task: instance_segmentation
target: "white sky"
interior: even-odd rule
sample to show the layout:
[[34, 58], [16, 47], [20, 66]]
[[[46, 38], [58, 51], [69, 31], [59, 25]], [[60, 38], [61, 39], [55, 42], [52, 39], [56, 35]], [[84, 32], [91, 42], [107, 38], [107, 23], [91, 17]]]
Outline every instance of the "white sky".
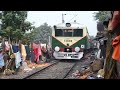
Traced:
[[[97, 11], [29, 11], [28, 14], [27, 21], [30, 21], [31, 23], [35, 22], [34, 25], [35, 26], [37, 27], [41, 25], [46, 22], [48, 25], [52, 26], [54, 25], [62, 22], [62, 13], [67, 15], [64, 15], [64, 19], [66, 23], [67, 22], [71, 20], [72, 21], [76, 20], [77, 22], [85, 25], [88, 27], [88, 31], [90, 35], [94, 35], [95, 36], [97, 32], [97, 24], [95, 20], [94, 21], [93, 13]], [[76, 18], [73, 18], [74, 17]]]

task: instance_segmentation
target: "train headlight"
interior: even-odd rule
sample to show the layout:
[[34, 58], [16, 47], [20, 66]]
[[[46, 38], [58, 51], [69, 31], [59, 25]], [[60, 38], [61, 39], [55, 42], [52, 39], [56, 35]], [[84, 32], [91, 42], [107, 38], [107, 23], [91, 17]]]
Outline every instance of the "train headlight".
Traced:
[[85, 48], [85, 45], [81, 45], [81, 48]]
[[58, 52], [60, 49], [57, 45], [55, 48], [55, 52], [56, 50]]
[[80, 48], [79, 47], [75, 47], [75, 51], [78, 52], [80, 51]]
[[66, 50], [69, 51], [69, 49]]

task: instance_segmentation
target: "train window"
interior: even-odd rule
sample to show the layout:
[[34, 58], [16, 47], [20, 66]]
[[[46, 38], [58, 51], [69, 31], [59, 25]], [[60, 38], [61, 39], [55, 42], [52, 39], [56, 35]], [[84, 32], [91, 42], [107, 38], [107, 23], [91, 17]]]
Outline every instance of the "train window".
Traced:
[[73, 30], [71, 29], [68, 29], [64, 30], [64, 32], [73, 32]]
[[83, 29], [55, 29], [55, 36], [59, 36], [68, 37], [82, 37], [83, 35]]
[[83, 29], [74, 29], [74, 33], [73, 36], [80, 37], [84, 36], [83, 35]]
[[55, 29], [55, 36], [63, 36], [63, 30], [61, 29]]
[[67, 37], [72, 37], [73, 35], [73, 30], [71, 29], [65, 29], [64, 32], [64, 36]]

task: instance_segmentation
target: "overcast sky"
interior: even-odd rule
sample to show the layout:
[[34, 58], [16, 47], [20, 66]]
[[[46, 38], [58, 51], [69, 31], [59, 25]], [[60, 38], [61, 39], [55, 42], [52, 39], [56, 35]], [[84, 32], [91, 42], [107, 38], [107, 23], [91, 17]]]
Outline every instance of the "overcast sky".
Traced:
[[67, 14], [63, 16], [65, 17], [64, 18], [65, 22], [73, 21], [75, 20], [79, 23], [86, 25], [88, 27], [88, 31], [90, 35], [94, 35], [95, 36], [97, 32], [97, 24], [95, 20], [94, 21], [93, 13], [97, 11], [30, 11], [29, 10], [28, 15], [27, 21], [34, 22], [35, 22], [34, 25], [35, 26], [37, 27], [41, 25], [46, 22], [47, 22], [48, 25], [52, 26], [54, 25], [62, 22], [62, 13], [65, 14]]

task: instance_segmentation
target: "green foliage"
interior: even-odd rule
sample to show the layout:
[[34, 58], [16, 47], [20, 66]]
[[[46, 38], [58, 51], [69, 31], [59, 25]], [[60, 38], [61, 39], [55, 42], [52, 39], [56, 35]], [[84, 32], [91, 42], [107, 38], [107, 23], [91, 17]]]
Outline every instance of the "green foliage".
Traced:
[[17, 30], [13, 31], [13, 38], [15, 38], [19, 40], [21, 40], [22, 36], [23, 38], [24, 32], [19, 29], [15, 29]]
[[22, 27], [22, 31], [25, 31], [23, 32], [34, 29], [35, 27], [31, 25], [33, 24], [28, 21], [25, 21]]
[[107, 16], [110, 12], [111, 11], [98, 11], [100, 12], [95, 12], [94, 15], [94, 19], [100, 21], [104, 21]]
[[27, 18], [27, 11], [2, 11], [1, 18], [2, 23], [1, 27], [0, 34], [1, 35], [4, 37], [5, 37], [9, 38], [9, 36], [11, 40], [18, 40], [22, 39], [23, 36], [26, 30], [31, 30], [35, 27], [31, 26], [33, 24], [27, 21], [25, 21]]
[[44, 23], [44, 24], [36, 28], [30, 33], [31, 39], [33, 41], [38, 41], [36, 42], [40, 41], [42, 43], [48, 43], [49, 37], [50, 35], [51, 37], [52, 31], [51, 26], [47, 26], [49, 25], [46, 23]]
[[34, 41], [36, 36], [38, 32], [36, 32], [35, 27], [34, 27], [32, 31], [29, 33], [25, 33], [22, 38], [22, 42], [25, 44], [31, 44], [29, 43]]
[[27, 16], [27, 11], [3, 11], [2, 14], [2, 19], [1, 17], [2, 21], [2, 29], [4, 29], [8, 27], [6, 26], [10, 26], [14, 29], [12, 30], [19, 29], [22, 25], [25, 20], [26, 20]]
[[9, 36], [12, 31], [12, 27], [10, 26], [7, 27], [7, 28], [0, 30], [0, 35], [5, 37], [9, 37]]
[[23, 35], [25, 36], [22, 37], [22, 41], [23, 43], [28, 45], [29, 44], [31, 35], [27, 33]]

